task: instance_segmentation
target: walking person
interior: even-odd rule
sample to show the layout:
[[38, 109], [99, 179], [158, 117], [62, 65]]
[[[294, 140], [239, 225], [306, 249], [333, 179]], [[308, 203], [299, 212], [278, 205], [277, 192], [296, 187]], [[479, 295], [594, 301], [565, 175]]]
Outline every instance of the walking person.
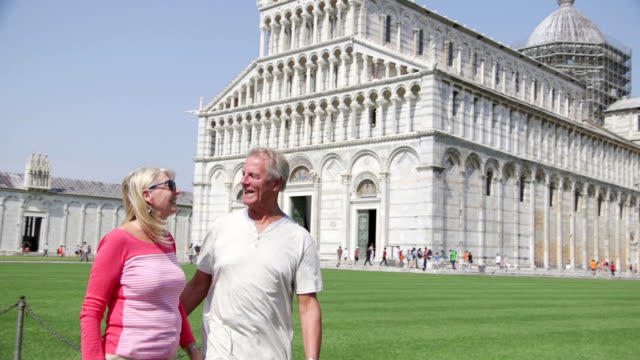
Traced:
[[84, 261], [89, 262], [89, 256], [90, 252], [88, 247], [87, 246], [87, 245], [84, 241], [83, 244], [80, 250], [81, 256], [80, 262]]
[[372, 256], [372, 246], [369, 246], [366, 251], [366, 259], [363, 265], [366, 266], [367, 262], [372, 266], [371, 260]]
[[44, 251], [42, 256], [45, 257], [49, 257], [48, 252], [49, 248], [48, 244], [45, 244], [44, 247]]
[[354, 251], [354, 266], [358, 264], [357, 263], [359, 260], [359, 249], [357, 246], [356, 249]]
[[611, 272], [611, 276], [615, 276], [616, 266], [614, 262], [612, 261], [610, 266], [609, 268]]
[[383, 248], [382, 260], [379, 265], [380, 267], [384, 262], [385, 266], [388, 266], [387, 259], [387, 252], [386, 248], [387, 247]]
[[457, 251], [450, 249], [449, 259], [452, 267], [452, 270], [456, 270], [456, 269]]
[[206, 359], [274, 359], [283, 360], [292, 359], [293, 319], [293, 296], [297, 297], [305, 359], [319, 359], [322, 334], [321, 308], [316, 293], [323, 290], [320, 262], [316, 249], [316, 243], [306, 229], [300, 226], [280, 209], [278, 199], [281, 192], [285, 190], [290, 175], [288, 162], [283, 154], [272, 149], [256, 148], [250, 152], [244, 162], [241, 183], [245, 210], [225, 215], [213, 223], [204, 239], [196, 273], [185, 288], [181, 297], [185, 305], [185, 310], [190, 314], [204, 299], [203, 320], [203, 350]]
[[[120, 227], [109, 232], [99, 243], [98, 252], [92, 267], [80, 317], [83, 360], [150, 359], [175, 359], [179, 347], [183, 348], [192, 360], [201, 358], [185, 312], [180, 301], [180, 295], [186, 283], [186, 278], [177, 260], [174, 237], [167, 231], [167, 218], [177, 212], [176, 200], [180, 192], [174, 180], [175, 174], [172, 170], [153, 168], [140, 168], [130, 173], [122, 182], [122, 193], [126, 214], [125, 221]], [[105, 333], [101, 334], [102, 319], [108, 307]]]
[[342, 247], [340, 245], [337, 250], [337, 262], [336, 267], [339, 267], [342, 259], [343, 251]]

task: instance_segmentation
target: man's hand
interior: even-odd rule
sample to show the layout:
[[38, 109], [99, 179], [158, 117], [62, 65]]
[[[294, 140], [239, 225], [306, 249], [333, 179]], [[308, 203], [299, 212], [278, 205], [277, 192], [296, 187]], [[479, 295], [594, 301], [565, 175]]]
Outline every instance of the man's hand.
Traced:
[[195, 274], [185, 287], [181, 295], [180, 299], [187, 314], [188, 315], [198, 306], [207, 295], [212, 281], [212, 275], [197, 270]]

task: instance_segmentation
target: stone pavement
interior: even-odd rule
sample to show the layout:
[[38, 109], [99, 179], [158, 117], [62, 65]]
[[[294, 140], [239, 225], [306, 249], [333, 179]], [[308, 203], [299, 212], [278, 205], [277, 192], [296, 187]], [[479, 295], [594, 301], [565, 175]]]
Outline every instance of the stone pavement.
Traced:
[[402, 273], [429, 274], [463, 275], [474, 276], [499, 276], [522, 277], [535, 277], [589, 279], [624, 280], [640, 280], [640, 274], [633, 274], [628, 271], [620, 272], [616, 272], [616, 276], [611, 276], [610, 272], [602, 272], [592, 275], [590, 270], [586, 271], [581, 269], [576, 270], [540, 269], [521, 268], [521, 269], [510, 268], [506, 269], [500, 269], [494, 266], [488, 266], [482, 267], [475, 265], [469, 269], [460, 269], [461, 264], [457, 264], [457, 270], [452, 270], [450, 266], [444, 268], [430, 269], [423, 271], [422, 268], [416, 269], [415, 268], [397, 267], [395, 265], [383, 266], [378, 265], [380, 261], [374, 261], [372, 265], [363, 266], [361, 260], [357, 265], [353, 265], [352, 261], [346, 263], [343, 261], [339, 267], [336, 267], [336, 260], [321, 260], [321, 269], [335, 269], [349, 271], [397, 272]]

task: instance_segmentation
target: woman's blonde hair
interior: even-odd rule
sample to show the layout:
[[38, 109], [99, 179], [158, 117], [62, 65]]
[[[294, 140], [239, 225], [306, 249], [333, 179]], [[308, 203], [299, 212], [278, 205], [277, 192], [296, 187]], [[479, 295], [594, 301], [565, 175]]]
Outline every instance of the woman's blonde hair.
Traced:
[[175, 172], [169, 169], [145, 167], [134, 170], [125, 177], [122, 183], [122, 195], [126, 213], [124, 223], [137, 220], [145, 234], [152, 240], [157, 243], [167, 246], [171, 245], [166, 228], [166, 221], [155, 216], [153, 210], [145, 200], [143, 194], [144, 190], [153, 185], [159, 175], [163, 173], [167, 175], [170, 179], [175, 179]]

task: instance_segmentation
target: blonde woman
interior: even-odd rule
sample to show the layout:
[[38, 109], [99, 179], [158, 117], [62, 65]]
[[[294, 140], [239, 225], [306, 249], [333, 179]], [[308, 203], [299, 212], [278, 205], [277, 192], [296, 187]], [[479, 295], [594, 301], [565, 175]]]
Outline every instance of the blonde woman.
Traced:
[[[153, 168], [140, 168], [129, 174], [122, 182], [122, 194], [126, 212], [126, 218], [122, 226], [112, 231], [101, 240], [91, 272], [85, 298], [80, 316], [82, 332], [82, 359], [89, 360], [174, 359], [180, 345], [192, 359], [202, 359], [179, 297], [186, 283], [186, 278], [177, 261], [174, 239], [166, 230], [166, 219], [177, 211], [177, 197], [180, 193], [174, 180], [175, 174], [172, 170]], [[105, 334], [101, 335], [100, 330], [103, 314], [108, 307]]]

